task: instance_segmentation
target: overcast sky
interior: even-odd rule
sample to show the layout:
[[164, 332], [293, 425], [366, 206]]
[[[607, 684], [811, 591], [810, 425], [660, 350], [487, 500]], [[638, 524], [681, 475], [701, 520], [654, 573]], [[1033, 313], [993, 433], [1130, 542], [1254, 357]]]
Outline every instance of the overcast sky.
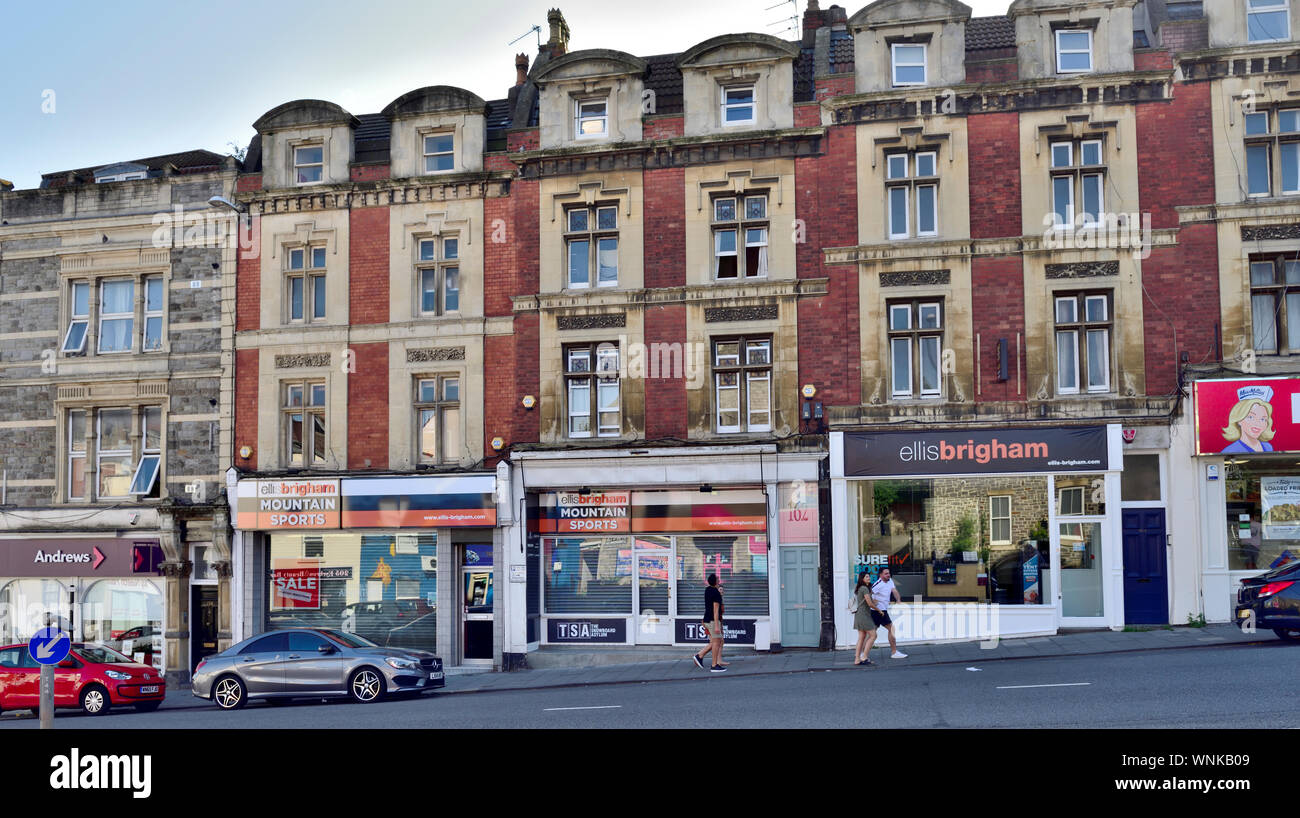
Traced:
[[[545, 41], [547, 8], [559, 6], [570, 24], [572, 49], [611, 48], [644, 55], [681, 51], [710, 37], [729, 32], [756, 31], [792, 39], [797, 31], [786, 18], [803, 13], [807, 0], [776, 5], [779, 0], [659, 0], [631, 3], [602, 0], [369, 0], [224, 0], [221, 4], [148, 0], [40, 2], [1, 1], [0, 78], [0, 176], [25, 189], [39, 185], [40, 174], [199, 148], [228, 153], [232, 142], [245, 147], [253, 134], [251, 123], [269, 108], [300, 97], [332, 100], [354, 114], [377, 112], [400, 94], [428, 85], [447, 84], [466, 88], [487, 99], [502, 98], [514, 80], [514, 54], [536, 54], [537, 39], [529, 27], [540, 24]], [[977, 16], [1005, 13], [1011, 0], [966, 0]], [[844, 4], [850, 16], [866, 4]]]

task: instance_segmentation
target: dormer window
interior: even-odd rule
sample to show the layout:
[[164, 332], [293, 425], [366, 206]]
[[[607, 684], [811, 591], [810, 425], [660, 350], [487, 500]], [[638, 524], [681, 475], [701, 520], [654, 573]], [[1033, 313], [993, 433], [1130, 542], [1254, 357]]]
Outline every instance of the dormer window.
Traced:
[[917, 86], [927, 84], [927, 47], [923, 44], [892, 44], [892, 73], [894, 86]]
[[1092, 55], [1093, 35], [1092, 30], [1069, 30], [1064, 29], [1056, 31], [1057, 73], [1078, 73], [1091, 72], [1093, 68], [1093, 59]]
[[726, 126], [734, 126], [754, 123], [756, 119], [755, 112], [755, 87], [750, 85], [728, 87], [722, 88], [722, 123]]
[[450, 132], [423, 136], [423, 143], [424, 169], [425, 173], [433, 173], [449, 171], [454, 169], [454, 135]]
[[580, 139], [605, 137], [608, 133], [608, 104], [607, 99], [576, 101], [575, 128], [575, 136]]
[[294, 159], [295, 179], [298, 184], [304, 184], [320, 182], [323, 180], [323, 146], [311, 146], [294, 148]]
[[143, 171], [128, 172], [99, 176], [94, 179], [96, 183], [103, 183], [143, 179], [147, 178], [147, 172]]
[[1254, 43], [1285, 41], [1290, 39], [1290, 25], [1289, 0], [1246, 0], [1248, 37], [1249, 42]]

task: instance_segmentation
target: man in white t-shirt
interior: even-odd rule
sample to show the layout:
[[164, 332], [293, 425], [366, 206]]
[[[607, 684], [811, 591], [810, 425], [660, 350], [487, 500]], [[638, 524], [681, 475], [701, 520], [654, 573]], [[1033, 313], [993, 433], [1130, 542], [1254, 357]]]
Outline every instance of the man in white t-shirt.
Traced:
[[[891, 651], [891, 658], [898, 659], [906, 658], [907, 654], [900, 652], [897, 647], [894, 624], [888, 613], [890, 601], [902, 601], [891, 578], [891, 572], [888, 567], [884, 567], [870, 589], [870, 594], [864, 598], [871, 609], [870, 614], [877, 629], [885, 626]], [[869, 652], [877, 638], [878, 632], [874, 630], [868, 635], [865, 645], [865, 655], [869, 656]]]

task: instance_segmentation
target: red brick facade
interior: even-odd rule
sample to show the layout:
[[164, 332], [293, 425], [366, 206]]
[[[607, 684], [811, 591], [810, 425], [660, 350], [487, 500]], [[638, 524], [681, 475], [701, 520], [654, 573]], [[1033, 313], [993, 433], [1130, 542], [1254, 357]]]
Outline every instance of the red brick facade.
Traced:
[[649, 288], [684, 286], [686, 282], [685, 225], [685, 170], [681, 168], [668, 168], [644, 172], [644, 233], [645, 237], [644, 264], [645, 286]]
[[350, 180], [354, 182], [366, 182], [387, 179], [391, 177], [391, 168], [387, 163], [377, 164], [353, 165], [350, 168]]
[[350, 348], [355, 369], [347, 374], [347, 424], [348, 430], [347, 465], [348, 469], [386, 469], [388, 464], [389, 394], [389, 348], [386, 342], [367, 344], [353, 344]]
[[967, 120], [968, 140], [970, 229], [972, 238], [990, 238], [1019, 237], [1022, 233], [1022, 214], [1019, 115], [1015, 113], [970, 115]]
[[[1023, 263], [1019, 255], [994, 258], [981, 257], [972, 260], [972, 332], [978, 340], [977, 349], [970, 350], [978, 384], [975, 400], [981, 402], [1016, 401], [1025, 399], [1025, 385], [1028, 374], [1025, 368], [1025, 304]], [[1000, 359], [998, 343], [1005, 339], [1007, 350], [1007, 377], [1005, 381], [999, 379]]]
[[[673, 438], [681, 440], [687, 438], [687, 393], [686, 348], [683, 343], [686, 337], [686, 309], [683, 303], [648, 307], [645, 313], [644, 335], [646, 348], [645, 413], [645, 439], [650, 440]], [[657, 354], [657, 344], [677, 344], [682, 356]], [[665, 371], [670, 361], [675, 365], [679, 360], [683, 368], [681, 372]], [[661, 376], [657, 378], [649, 376], [656, 373]]]
[[660, 116], [646, 119], [643, 124], [643, 138], [647, 140], [666, 139], [681, 137], [684, 132], [684, 118], [680, 116]]
[[[234, 435], [234, 464], [238, 469], [252, 471], [257, 470], [260, 454], [257, 450], [258, 442], [258, 404], [260, 367], [258, 350], [254, 349], [236, 350], [235, 357]], [[238, 454], [243, 446], [248, 446], [252, 453], [247, 459]]]
[[251, 225], [247, 235], [251, 240], [251, 246], [238, 248], [236, 270], [236, 306], [235, 325], [236, 331], [256, 330], [260, 328], [261, 296], [260, 287], [262, 258], [260, 237], [261, 231], [261, 216], [252, 216], [249, 220]]
[[387, 323], [389, 319], [389, 211], [387, 207], [354, 208], [349, 213], [349, 319], [352, 325]]

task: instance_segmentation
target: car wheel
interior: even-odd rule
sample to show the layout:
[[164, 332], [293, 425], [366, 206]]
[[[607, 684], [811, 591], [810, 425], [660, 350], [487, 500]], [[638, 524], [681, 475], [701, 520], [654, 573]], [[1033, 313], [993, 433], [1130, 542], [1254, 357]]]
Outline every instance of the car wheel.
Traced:
[[1300, 629], [1294, 629], [1278, 628], [1273, 630], [1277, 636], [1285, 641], [1292, 642], [1300, 641]]
[[138, 702], [134, 704], [134, 707], [137, 711], [142, 713], [153, 712], [159, 709], [161, 702], [159, 701], [149, 701], [145, 702]]
[[213, 699], [222, 710], [235, 710], [243, 707], [247, 700], [245, 685], [236, 676], [224, 676], [215, 683], [213, 689]]
[[354, 672], [349, 681], [348, 690], [353, 701], [360, 703], [367, 703], [379, 700], [384, 694], [384, 683], [383, 678], [379, 672], [369, 667], [363, 667]]
[[107, 691], [99, 685], [88, 685], [83, 691], [80, 698], [81, 708], [84, 713], [91, 716], [102, 715], [110, 709], [111, 705]]

